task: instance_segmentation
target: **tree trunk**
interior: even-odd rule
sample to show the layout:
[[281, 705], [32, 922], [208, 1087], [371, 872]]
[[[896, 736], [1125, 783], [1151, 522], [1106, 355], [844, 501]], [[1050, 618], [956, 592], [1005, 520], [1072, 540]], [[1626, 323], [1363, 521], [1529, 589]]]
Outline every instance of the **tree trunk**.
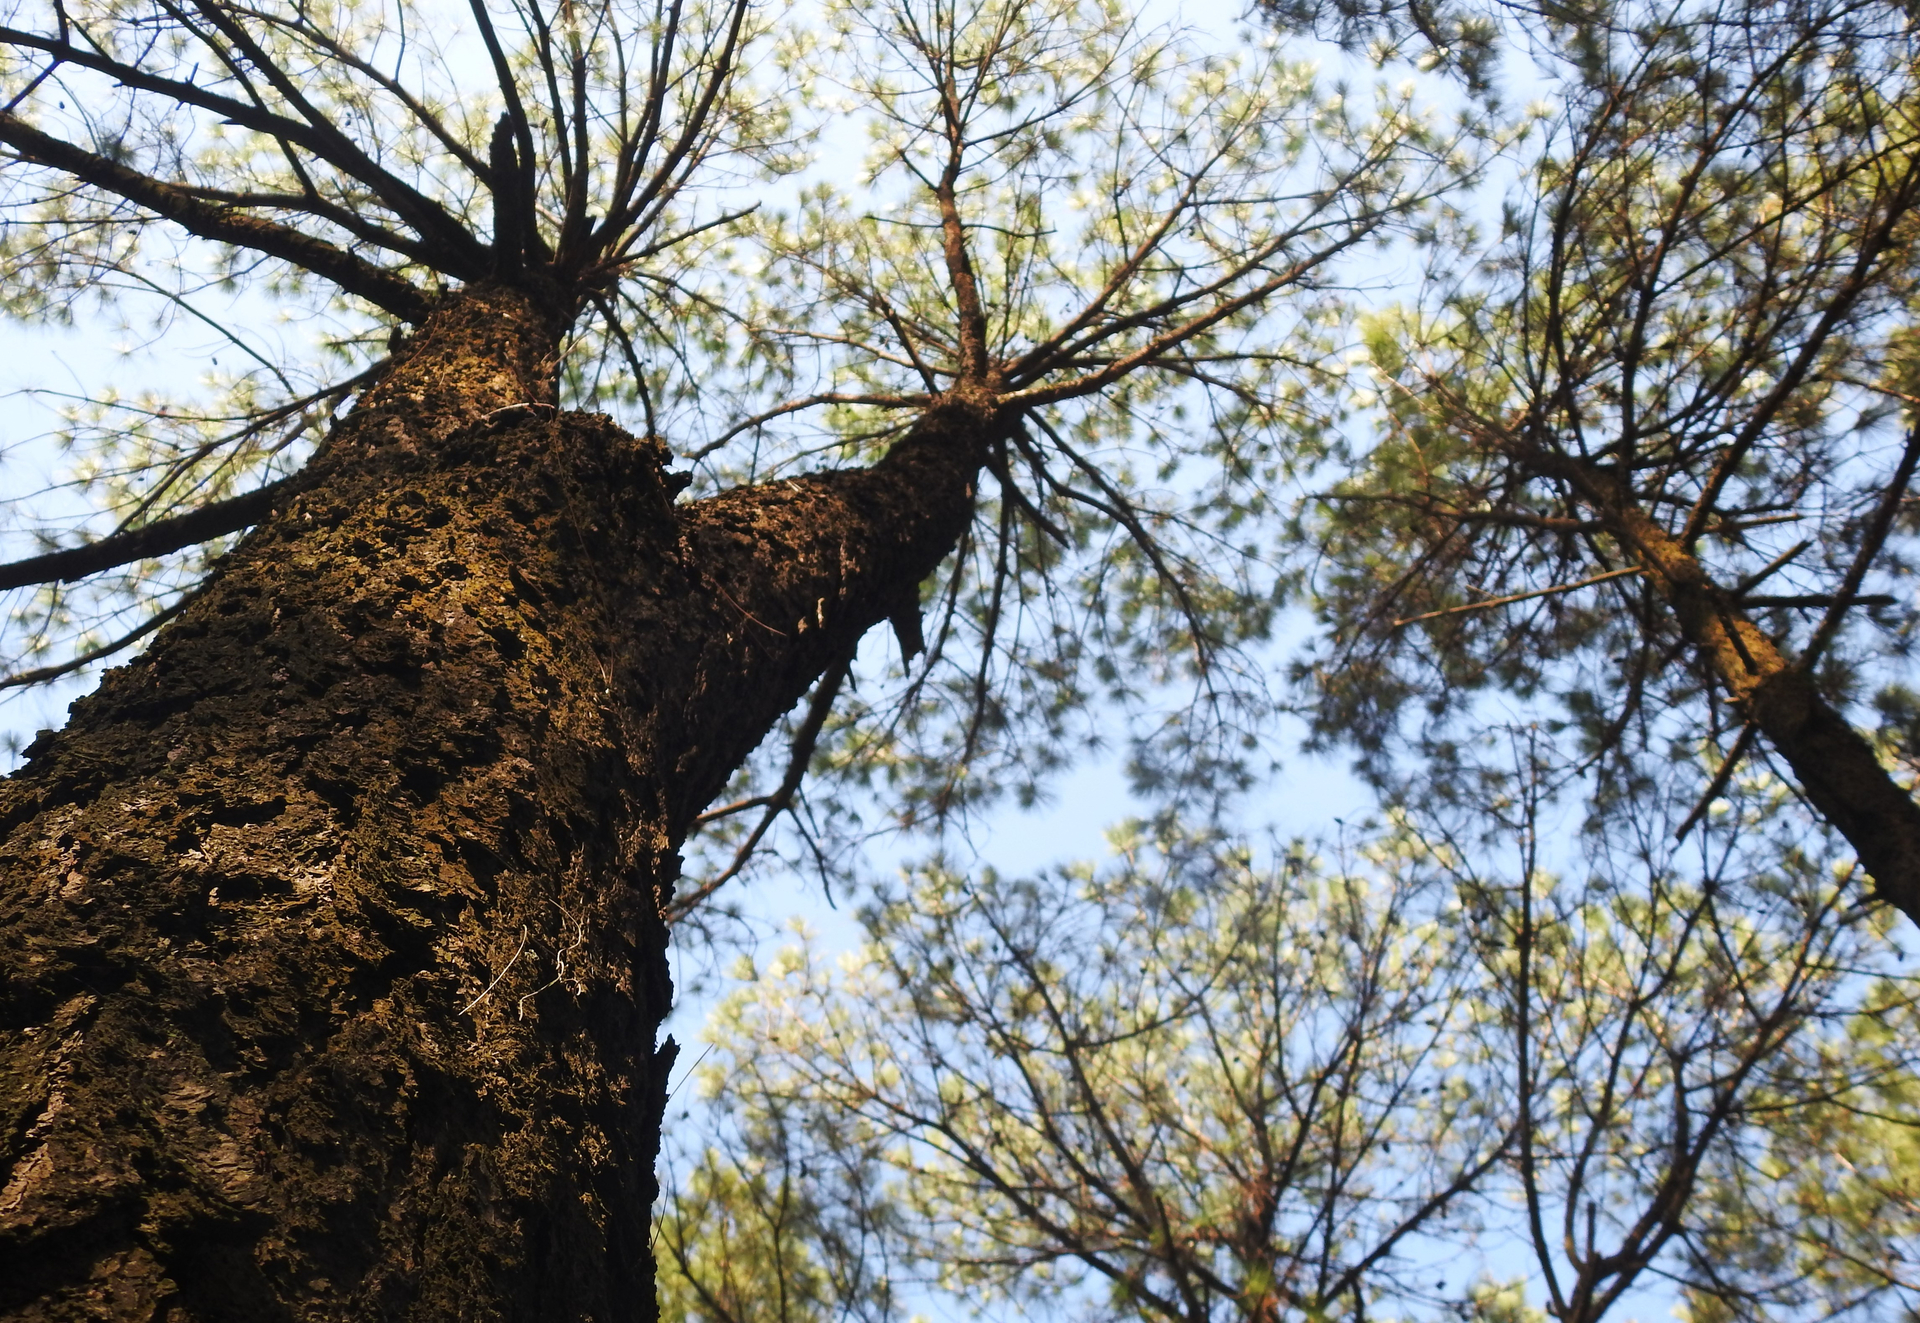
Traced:
[[525, 295], [484, 286], [449, 296], [313, 461], [313, 483], [247, 537], [143, 658], [109, 675], [0, 793], [0, 1316], [36, 1320], [623, 1320], [655, 1317], [648, 1217], [671, 1045], [654, 1046], [671, 995], [660, 906], [671, 893], [685, 827], [780, 715], [874, 623], [898, 613], [959, 536], [993, 417], [959, 405], [933, 411], [876, 467], [765, 485], [676, 508], [658, 444], [550, 404], [555, 327]]
[[1791, 663], [1681, 544], [1635, 506], [1620, 511], [1622, 526], [1671, 609], [1684, 637], [1723, 685], [1730, 699], [1786, 761], [1811, 804], [1853, 847], [1879, 896], [1920, 922], [1920, 806], [1893, 779], [1867, 742], [1825, 698], [1805, 670]]
[[1852, 845], [1878, 896], [1920, 922], [1920, 804], [1894, 781], [1869, 744], [1822, 694], [1810, 674], [1783, 655], [1772, 639], [1751, 622], [1728, 591], [1716, 583], [1693, 554], [1634, 502], [1617, 478], [1584, 461], [1561, 459], [1551, 462], [1535, 458], [1540, 469], [1566, 479], [1640, 565], [1667, 604], [1685, 640], [1745, 718], [1786, 761], [1810, 804]]

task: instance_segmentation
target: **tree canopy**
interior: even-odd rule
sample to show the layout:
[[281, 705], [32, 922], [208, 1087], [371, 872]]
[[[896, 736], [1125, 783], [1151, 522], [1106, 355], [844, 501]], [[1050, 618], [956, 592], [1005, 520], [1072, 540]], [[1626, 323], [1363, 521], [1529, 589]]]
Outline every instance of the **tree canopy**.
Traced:
[[[1332, 288], [1363, 246], [1415, 230], [1479, 151], [1478, 130], [1419, 112], [1410, 89], [1324, 90], [1280, 44], [1204, 43], [1106, 4], [850, 5], [773, 16], [737, 6], [274, 7], [160, 4], [21, 7], [3, 29], [9, 263], [27, 316], [159, 305], [216, 331], [245, 364], [184, 399], [88, 393], [70, 418], [82, 536], [59, 537], [56, 506], [31, 511], [51, 546], [4, 571], [35, 679], [152, 634], [153, 644], [32, 745], [1, 811], [9, 1162], [1, 1308], [187, 1316], [610, 1317], [651, 1315], [653, 1166], [675, 1045], [651, 1041], [672, 999], [665, 926], [738, 871], [820, 752], [885, 786], [895, 819], [941, 825], [1007, 779], [999, 769], [1064, 758], [1096, 695], [1198, 684], [1204, 751], [1247, 732], [1259, 675], [1231, 658], [1271, 617], [1256, 544], [1231, 534], [1262, 493], [1270, 423], [1304, 398], [1291, 365], [1318, 357]], [[271, 353], [243, 313], [274, 302], [322, 334]], [[783, 715], [795, 722], [789, 764], [759, 786], [741, 768]], [[829, 727], [839, 689], [865, 671], [874, 702]], [[887, 621], [901, 660], [861, 665], [861, 638]], [[722, 856], [689, 879], [680, 848], [703, 827]], [[114, 609], [146, 619], [96, 641], [71, 637]], [[866, 128], [862, 165], [847, 171], [836, 138]]]
[[1911, 24], [1900, 10], [1870, 6], [1704, 6], [1655, 11], [1601, 6], [1580, 22], [1534, 28], [1566, 108], [1545, 121], [1540, 154], [1504, 208], [1497, 243], [1433, 279], [1421, 299], [1378, 314], [1364, 333], [1379, 428], [1341, 456], [1300, 527], [1325, 553], [1313, 587], [1326, 631], [1307, 662], [1320, 730], [1355, 746], [1381, 775], [1407, 749], [1427, 775], [1464, 758], [1487, 697], [1566, 729], [1566, 776], [1589, 779], [1597, 814], [1664, 812], [1680, 836], [1699, 825], [1704, 850], [1722, 848], [1707, 810], [1748, 756], [1777, 760], [1815, 816], [1838, 829], [1886, 898], [1913, 913], [1905, 875], [1919, 857], [1908, 776], [1883, 769], [1874, 740], [1901, 740], [1904, 692], [1906, 536], [1915, 450], [1906, 418], [1915, 172]]
[[[1152, 730], [1151, 691], [1202, 685], [1201, 725], [1244, 734], [1265, 677], [1234, 654], [1272, 626], [1272, 569], [1256, 521], [1274, 512], [1271, 430], [1315, 427], [1303, 374], [1332, 348], [1340, 286], [1363, 276], [1365, 250], [1433, 222], [1439, 198], [1474, 169], [1486, 129], [1420, 108], [1409, 86], [1331, 84], [1278, 40], [1240, 47], [1102, 5], [860, 5], [792, 15], [684, 6], [460, 14], [429, 23], [408, 8], [55, 10], [43, 29], [9, 29], [19, 58], [9, 235], [23, 316], [155, 315], [232, 334], [242, 367], [193, 390], [122, 397], [106, 382], [66, 411], [84, 522], [29, 505], [17, 517], [57, 551], [19, 567], [12, 629], [35, 677], [114, 644], [102, 610], [172, 602], [208, 561], [190, 549], [258, 519], [319, 434], [383, 371], [384, 356], [443, 288], [502, 278], [552, 292], [562, 320], [557, 399], [614, 412], [692, 460], [696, 495], [830, 463], [867, 463], [936, 401], [976, 394], [1016, 424], [992, 446], [972, 527], [901, 646], [920, 662], [884, 692], [846, 696], [832, 667], [787, 759], [736, 798], [779, 810], [828, 729], [862, 777], [887, 782], [906, 821], [940, 818], [975, 795], [1036, 786], [1130, 696]], [[261, 284], [318, 331], [313, 348], [280, 362], [221, 294]], [[89, 151], [153, 181], [77, 173]], [[766, 827], [719, 821], [715, 836], [758, 842]], [[831, 164], [802, 149], [828, 134]]]
[[[863, 913], [867, 943], [832, 966], [809, 939], [735, 969], [736, 990], [713, 1015], [698, 1077], [724, 1124], [693, 1134], [661, 1231], [670, 1315], [719, 1323], [765, 1318], [888, 1317], [928, 1301], [1029, 1315], [1150, 1320], [1407, 1317], [1599, 1319], [1670, 1296], [1699, 1318], [1892, 1317], [1910, 1306], [1916, 1244], [1904, 1143], [1912, 1112], [1914, 983], [1890, 971], [1871, 978], [1884, 939], [1829, 874], [1800, 860], [1761, 877], [1718, 876], [1704, 887], [1657, 858], [1595, 850], [1582, 873], [1550, 873], [1524, 852], [1509, 873], [1459, 849], [1445, 821], [1414, 818], [1324, 853], [1132, 823], [1115, 834], [1115, 860], [1021, 880], [928, 868]], [[774, 1298], [762, 1257], [775, 1248], [796, 1299]], [[1763, 820], [1782, 790], [1756, 786], [1742, 809]], [[1765, 890], [1772, 904], [1725, 904], [1720, 887]], [[1509, 826], [1535, 827], [1539, 803], [1513, 805]]]

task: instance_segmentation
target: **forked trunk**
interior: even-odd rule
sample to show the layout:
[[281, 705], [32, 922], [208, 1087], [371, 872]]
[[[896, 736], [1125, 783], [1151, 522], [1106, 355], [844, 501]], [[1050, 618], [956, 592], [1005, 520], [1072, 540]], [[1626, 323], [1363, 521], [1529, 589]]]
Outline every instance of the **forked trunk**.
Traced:
[[685, 827], [782, 712], [871, 625], [899, 611], [959, 536], [991, 418], [959, 408], [933, 412], [875, 468], [766, 485], [676, 508], [661, 449], [596, 416], [555, 413], [549, 394], [556, 329], [520, 294], [481, 287], [446, 299], [399, 362], [314, 458], [316, 482], [245, 539], [194, 604], [139, 661], [112, 673], [0, 792], [0, 1313], [7, 1319], [274, 1320], [629, 1320], [655, 1316], [648, 1215], [671, 1046], [654, 1046], [671, 994], [659, 906], [674, 884]]

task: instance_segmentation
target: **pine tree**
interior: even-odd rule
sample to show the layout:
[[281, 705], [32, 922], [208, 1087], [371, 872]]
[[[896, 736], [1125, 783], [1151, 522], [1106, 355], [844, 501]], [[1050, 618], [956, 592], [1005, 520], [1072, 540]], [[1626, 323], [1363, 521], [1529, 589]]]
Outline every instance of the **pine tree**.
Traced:
[[[766, 733], [813, 688], [816, 733], [862, 636], [890, 620], [907, 656], [921, 651], [921, 587], [945, 561], [949, 602], [989, 547], [988, 595], [1058, 574], [1027, 540], [1079, 540], [1108, 520], [1137, 546], [1131, 606], [1159, 594], [1203, 657], [1214, 646], [1205, 565], [1163, 555], [1164, 523], [1095, 444], [1118, 434], [1169, 463], [1175, 446], [1140, 420], [1190, 389], [1261, 421], [1281, 349], [1337, 257], [1415, 210], [1460, 167], [1402, 103], [1373, 119], [1316, 97], [1306, 73], [1271, 50], [1202, 59], [1108, 4], [845, 4], [771, 42], [745, 4], [487, 9], [148, 0], [17, 9], [0, 32], [6, 50], [7, 296], [16, 315], [48, 317], [145, 289], [196, 312], [195, 290], [223, 286], [334, 317], [346, 370], [252, 373], [199, 413], [102, 411], [114, 532], [7, 568], [44, 625], [75, 583], [121, 582], [150, 606], [151, 647], [105, 679], [3, 790], [0, 1311], [13, 1318], [627, 1319], [655, 1313], [648, 1217], [671, 1046], [653, 1047], [671, 992], [664, 947], [685, 836]], [[743, 170], [781, 168], [814, 111], [876, 123], [864, 186], [810, 191], [789, 218], [729, 206]], [[761, 441], [782, 418], [829, 408], [827, 467], [769, 477]], [[751, 411], [736, 400], [811, 372], [819, 385]], [[1231, 425], [1190, 451], [1240, 473]], [[594, 410], [625, 395], [640, 407], [640, 436]], [[692, 495], [667, 446], [707, 456]], [[976, 717], [994, 694], [984, 664], [970, 688]]]

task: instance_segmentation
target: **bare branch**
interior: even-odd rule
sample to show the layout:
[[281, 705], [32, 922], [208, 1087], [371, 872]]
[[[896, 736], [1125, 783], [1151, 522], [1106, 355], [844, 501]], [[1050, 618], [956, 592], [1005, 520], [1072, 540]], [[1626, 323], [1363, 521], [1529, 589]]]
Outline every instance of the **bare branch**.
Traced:
[[810, 707], [792, 742], [787, 769], [779, 786], [770, 794], [703, 813], [695, 819], [696, 826], [756, 806], [765, 806], [765, 813], [737, 850], [731, 863], [720, 873], [684, 895], [677, 895], [662, 915], [670, 925], [681, 920], [743, 870], [771, 826], [790, 806], [808, 769], [821, 732], [853, 661], [850, 655], [826, 672], [816, 685]]
[[0, 142], [14, 149], [20, 160], [61, 170], [94, 187], [123, 198], [199, 236], [278, 257], [333, 282], [345, 292], [360, 297], [411, 324], [425, 320], [432, 299], [400, 275], [298, 230], [194, 196], [189, 189], [153, 178], [37, 130], [13, 114], [0, 114]]
[[117, 566], [165, 555], [260, 523], [281, 500], [302, 490], [309, 480], [298, 474], [243, 494], [83, 545], [0, 566], [0, 591], [38, 583], [71, 582]]
[[187, 593], [171, 605], [155, 613], [139, 626], [112, 641], [77, 655], [64, 662], [0, 677], [0, 689], [40, 684], [74, 672], [121, 651], [157, 630], [176, 617], [189, 605], [195, 594]]
[[1478, 611], [1544, 597], [1567, 593], [1617, 578], [1645, 573], [1638, 565], [1590, 576], [1578, 581], [1445, 608], [1394, 620], [1391, 626], [1396, 629], [1426, 620]]

